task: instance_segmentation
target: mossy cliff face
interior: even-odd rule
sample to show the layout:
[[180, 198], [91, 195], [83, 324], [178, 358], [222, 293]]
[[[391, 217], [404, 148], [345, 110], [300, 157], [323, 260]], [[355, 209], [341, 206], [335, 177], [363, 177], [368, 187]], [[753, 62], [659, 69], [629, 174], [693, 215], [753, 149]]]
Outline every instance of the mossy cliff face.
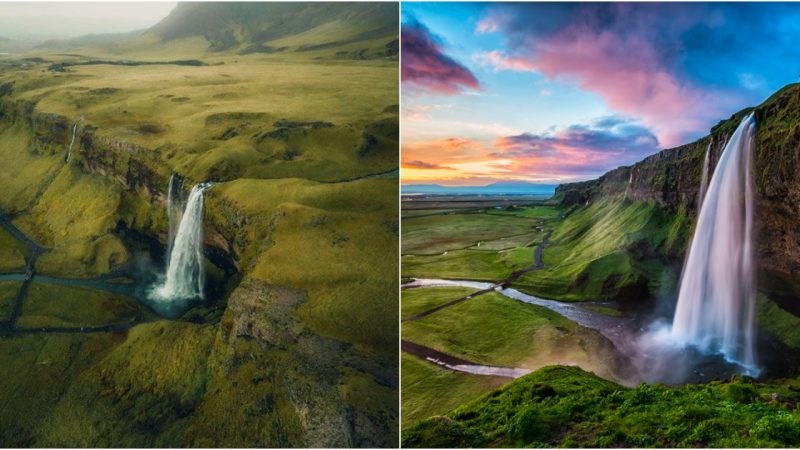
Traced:
[[789, 85], [759, 106], [743, 110], [712, 128], [710, 135], [690, 144], [662, 151], [631, 166], [614, 169], [596, 180], [560, 185], [555, 194], [563, 204], [581, 204], [593, 201], [600, 197], [624, 197], [631, 200], [654, 201], [672, 213], [681, 209], [692, 215], [697, 215], [697, 197], [702, 174], [703, 162], [706, 150], [711, 142], [710, 173], [715, 168], [725, 144], [745, 114], [754, 110], [757, 126], [756, 154], [753, 155], [757, 202], [759, 253], [759, 266], [763, 269], [788, 278], [791, 274], [800, 272], [800, 236], [795, 231], [800, 220], [800, 210], [796, 206], [800, 201], [800, 141], [800, 85]]
[[[753, 157], [756, 194], [756, 233], [758, 245], [759, 290], [771, 301], [777, 303], [779, 308], [763, 307], [761, 311], [763, 325], [781, 341], [791, 347], [800, 349], [796, 344], [797, 340], [785, 325], [789, 322], [800, 323], [796, 316], [800, 316], [800, 287], [796, 275], [800, 270], [800, 235], [797, 230], [800, 219], [800, 179], [797, 175], [800, 171], [800, 85], [794, 84], [785, 87], [759, 106], [743, 110], [712, 128], [709, 135], [690, 144], [662, 151], [634, 165], [613, 170], [596, 180], [561, 185], [557, 188], [555, 199], [563, 205], [575, 205], [580, 207], [606, 199], [654, 202], [668, 214], [686, 215], [690, 225], [696, 220], [698, 189], [701, 181], [704, 155], [711, 142], [710, 173], [714, 170], [727, 141], [746, 114], [754, 110], [757, 126], [756, 153]], [[681, 241], [675, 248], [679, 249], [671, 259], [680, 262], [687, 248], [691, 232], [679, 234]]]

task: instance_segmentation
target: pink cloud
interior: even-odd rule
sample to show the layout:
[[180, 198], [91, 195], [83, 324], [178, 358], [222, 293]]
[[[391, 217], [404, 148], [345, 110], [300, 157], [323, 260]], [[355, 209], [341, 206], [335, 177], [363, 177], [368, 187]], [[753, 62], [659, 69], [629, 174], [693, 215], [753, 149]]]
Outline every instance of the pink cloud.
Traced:
[[[584, 9], [552, 34], [544, 35], [525, 29], [518, 23], [498, 22], [496, 15], [488, 16], [496, 27], [509, 27], [512, 44], [510, 53], [495, 51], [476, 55], [475, 59], [499, 70], [527, 71], [540, 73], [549, 78], [574, 84], [585, 90], [598, 93], [616, 113], [637, 118], [654, 130], [663, 145], [672, 146], [685, 143], [687, 136], [706, 129], [710, 120], [719, 117], [720, 112], [711, 105], [718, 105], [719, 92], [713, 94], [682, 79], [667, 64], [664, 57], [664, 43], [653, 37], [647, 25], [652, 18], [620, 5], [610, 7], [618, 19], [608, 24], [599, 25], [592, 9]], [[676, 26], [683, 26], [678, 19]]]
[[425, 26], [416, 21], [403, 24], [401, 36], [402, 57], [401, 78], [404, 84], [432, 92], [451, 95], [460, 93], [467, 89], [480, 90], [479, 82], [470, 70], [449, 56], [445, 54], [440, 41]]

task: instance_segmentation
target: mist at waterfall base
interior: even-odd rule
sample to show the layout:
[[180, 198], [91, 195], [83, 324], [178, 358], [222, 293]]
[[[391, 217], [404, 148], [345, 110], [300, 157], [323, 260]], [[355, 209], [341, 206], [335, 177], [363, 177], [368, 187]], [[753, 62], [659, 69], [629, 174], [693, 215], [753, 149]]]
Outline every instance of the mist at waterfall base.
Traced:
[[[681, 273], [677, 304], [671, 321], [665, 316], [641, 324], [637, 332], [632, 331], [620, 351], [630, 359], [633, 370], [625, 376], [632, 385], [642, 381], [672, 384], [709, 381], [715, 378], [728, 378], [732, 373], [757, 377], [760, 373], [755, 350], [755, 274], [753, 238], [753, 191], [751, 174], [755, 140], [755, 120], [751, 113], [744, 118], [725, 146], [709, 181], [707, 172], [702, 175], [698, 204], [700, 208], [696, 226]], [[708, 171], [709, 146], [705, 156], [703, 171]]]
[[203, 203], [205, 191], [212, 186], [208, 183], [199, 183], [192, 188], [187, 199], [183, 201], [183, 180], [173, 175], [170, 179], [167, 202], [167, 214], [169, 222], [169, 234], [167, 246], [166, 263], [164, 272], [156, 274], [156, 280], [147, 290], [145, 297], [150, 306], [159, 314], [165, 316], [175, 316], [186, 309], [190, 304], [202, 301], [204, 297], [205, 273], [203, 251]]

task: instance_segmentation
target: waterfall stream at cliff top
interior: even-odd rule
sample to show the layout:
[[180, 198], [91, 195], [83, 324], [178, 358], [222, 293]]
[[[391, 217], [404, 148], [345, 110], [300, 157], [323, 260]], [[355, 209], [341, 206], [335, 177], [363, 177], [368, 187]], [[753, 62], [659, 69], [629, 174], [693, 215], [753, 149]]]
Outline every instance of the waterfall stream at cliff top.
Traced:
[[71, 156], [72, 150], [76, 137], [78, 122], [75, 122], [74, 126], [73, 124], [71, 139], [67, 152], [66, 159], [65, 157], [65, 161], [67, 164], [71, 160]]
[[[202, 241], [203, 237], [203, 209], [204, 193], [212, 185], [209, 183], [201, 183], [193, 187], [186, 202], [185, 209], [179, 219], [179, 224], [174, 234], [174, 241], [168, 244], [168, 260], [165, 279], [150, 290], [149, 295], [153, 300], [169, 303], [181, 302], [204, 297], [203, 287], [204, 283]], [[179, 189], [176, 180], [171, 179], [169, 197], [176, 194], [171, 191]], [[170, 197], [168, 201], [168, 214], [172, 215], [176, 206]], [[173, 217], [170, 217], [171, 229]]]
[[703, 200], [705, 196], [708, 186], [709, 164], [710, 154], [712, 146], [712, 142], [710, 142], [706, 150], [704, 158], [704, 162], [702, 170], [701, 182], [698, 194], [698, 210], [701, 210]]
[[178, 175], [173, 173], [170, 177], [166, 202], [167, 206], [168, 226], [169, 226], [166, 259], [169, 263], [172, 251], [178, 227], [180, 223], [185, 202], [185, 199], [183, 195], [184, 179]]
[[741, 365], [747, 374], [756, 375], [758, 371], [754, 346], [755, 267], [753, 260], [753, 215], [752, 156], [755, 145], [755, 119], [752, 113], [743, 119], [724, 149], [709, 184], [701, 205], [697, 224], [681, 279], [677, 306], [673, 320], [670, 336], [675, 343], [682, 346], [692, 346], [705, 353], [720, 353], [728, 360]]

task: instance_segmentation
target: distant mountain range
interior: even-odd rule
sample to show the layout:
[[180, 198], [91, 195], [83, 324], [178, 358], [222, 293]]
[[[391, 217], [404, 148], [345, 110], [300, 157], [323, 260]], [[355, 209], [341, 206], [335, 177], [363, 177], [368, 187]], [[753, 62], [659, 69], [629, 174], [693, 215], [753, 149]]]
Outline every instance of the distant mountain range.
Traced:
[[60, 41], [47, 41], [38, 48], [45, 50], [60, 50], [98, 45], [118, 44], [128, 48], [157, 44], [162, 45], [200, 39], [207, 41], [207, 52], [228, 52], [240, 54], [325, 51], [336, 57], [364, 59], [368, 58], [397, 57], [399, 48], [398, 29], [399, 11], [397, 3], [306, 2], [180, 2], [167, 17], [149, 29], [121, 34], [92, 35]]
[[434, 184], [416, 184], [404, 185], [400, 188], [403, 194], [435, 194], [460, 195], [553, 195], [557, 185], [551, 184], [538, 184], [522, 182], [500, 182], [482, 186], [445, 186]]
[[397, 38], [399, 13], [397, 4], [387, 3], [363, 3], [269, 2], [202, 2], [198, 3], [181, 3], [163, 20], [148, 31], [167, 41], [196, 36], [203, 36], [209, 41], [211, 49], [219, 51], [235, 49], [245, 52], [273, 52], [281, 49], [308, 50], [333, 47], [388, 36]]

